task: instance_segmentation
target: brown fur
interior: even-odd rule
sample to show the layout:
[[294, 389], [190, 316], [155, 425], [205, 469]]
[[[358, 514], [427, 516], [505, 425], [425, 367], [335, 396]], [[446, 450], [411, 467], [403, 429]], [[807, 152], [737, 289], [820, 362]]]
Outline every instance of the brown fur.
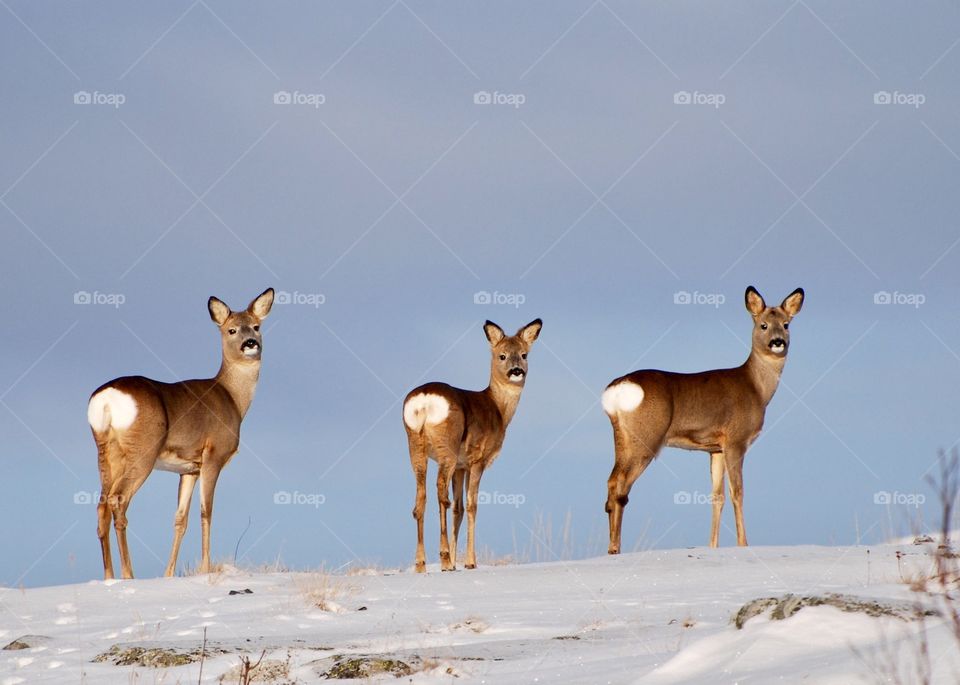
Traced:
[[90, 398], [107, 388], [113, 388], [132, 397], [137, 404], [137, 416], [129, 427], [121, 430], [109, 425], [101, 433], [94, 429], [101, 482], [101, 499], [98, 505], [98, 536], [101, 540], [105, 579], [114, 577], [109, 535], [112, 519], [120, 552], [122, 578], [133, 578], [133, 573], [126, 538], [127, 519], [126, 513], [132, 498], [154, 469], [169, 470], [180, 474], [178, 505], [174, 523], [174, 541], [165, 576], [173, 576], [181, 541], [186, 529], [192, 493], [198, 478], [201, 485], [202, 559], [200, 573], [208, 572], [210, 564], [209, 538], [215, 486], [221, 470], [238, 450], [241, 423], [252, 401], [261, 365], [260, 353], [254, 358], [243, 354], [244, 341], [253, 340], [262, 347], [260, 323], [268, 314], [274, 298], [273, 289], [268, 289], [254, 300], [245, 311], [233, 312], [217, 298], [210, 298], [208, 305], [211, 317], [220, 329], [223, 357], [220, 371], [214, 378], [165, 383], [138, 376], [118, 378], [99, 387]]
[[[609, 554], [620, 552], [622, 515], [632, 485], [664, 446], [706, 451], [711, 455], [711, 469], [713, 514], [710, 545], [718, 546], [720, 516], [724, 502], [724, 475], [729, 476], [730, 495], [734, 506], [738, 544], [747, 545], [743, 516], [743, 488], [742, 467], [745, 453], [762, 429], [766, 408], [775, 393], [789, 348], [789, 322], [800, 310], [804, 297], [802, 289], [797, 289], [777, 307], [767, 307], [758, 292], [752, 286], [745, 292], [745, 303], [754, 321], [751, 354], [740, 367], [687, 374], [650, 370], [637, 371], [610, 382], [608, 389], [626, 380], [640, 386], [644, 394], [642, 402], [633, 411], [618, 411], [610, 415], [615, 442], [615, 463], [608, 481], [607, 511], [609, 516], [610, 539]], [[769, 345], [778, 338], [784, 341], [784, 353], [776, 355]]]
[[[491, 346], [491, 371], [489, 387], [481, 391], [462, 390], [443, 383], [428, 383], [413, 390], [405, 397], [404, 406], [417, 395], [429, 394], [441, 396], [449, 403], [449, 412], [442, 422], [435, 424], [425, 423], [420, 430], [413, 430], [405, 423], [412, 466], [416, 480], [417, 490], [413, 515], [417, 523], [416, 571], [425, 572], [426, 566], [423, 537], [423, 521], [426, 499], [427, 458], [434, 459], [438, 465], [437, 485], [441, 524], [440, 539], [441, 570], [455, 570], [457, 542], [464, 511], [464, 490], [466, 490], [466, 512], [468, 520], [468, 535], [465, 567], [471, 569], [476, 567], [475, 540], [475, 522], [480, 481], [483, 473], [497, 457], [502, 447], [506, 429], [514, 414], [526, 379], [528, 351], [540, 332], [543, 323], [537, 319], [508, 337], [497, 325], [487, 321], [484, 329]], [[454, 503], [454, 525], [452, 547], [447, 533], [447, 510], [450, 505], [451, 483]], [[523, 369], [522, 381], [509, 381], [510, 369]]]

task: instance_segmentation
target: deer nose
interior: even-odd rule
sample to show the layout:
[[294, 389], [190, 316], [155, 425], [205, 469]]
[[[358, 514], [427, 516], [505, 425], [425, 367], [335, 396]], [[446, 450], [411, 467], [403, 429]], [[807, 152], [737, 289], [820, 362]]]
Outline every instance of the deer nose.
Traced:
[[508, 372], [508, 376], [522, 376], [526, 373], [519, 367], [512, 367]]
[[241, 346], [241, 350], [252, 349], [256, 349], [260, 347], [260, 345], [258, 341], [252, 338], [249, 338], [243, 342]]

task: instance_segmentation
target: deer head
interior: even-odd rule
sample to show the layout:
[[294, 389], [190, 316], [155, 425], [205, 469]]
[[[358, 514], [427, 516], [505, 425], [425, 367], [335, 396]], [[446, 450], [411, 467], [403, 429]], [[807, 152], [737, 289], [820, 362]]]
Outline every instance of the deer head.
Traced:
[[491, 347], [491, 383], [509, 384], [520, 388], [524, 385], [528, 370], [527, 355], [532, 344], [537, 338], [542, 327], [542, 322], [539, 318], [519, 329], [515, 335], [508, 337], [498, 325], [488, 320], [484, 325], [484, 331]]
[[214, 296], [208, 299], [208, 308], [211, 318], [219, 326], [224, 363], [241, 364], [260, 361], [262, 352], [262, 337], [260, 329], [261, 323], [268, 315], [274, 300], [274, 289], [268, 288], [251, 302], [247, 309], [239, 312], [234, 312], [223, 302]]
[[745, 304], [754, 321], [752, 340], [752, 349], [769, 358], [782, 359], [786, 356], [790, 342], [789, 325], [791, 320], [801, 309], [804, 298], [803, 288], [798, 288], [785, 298], [779, 306], [768, 307], [760, 294], [753, 286], [749, 286], [745, 293]]

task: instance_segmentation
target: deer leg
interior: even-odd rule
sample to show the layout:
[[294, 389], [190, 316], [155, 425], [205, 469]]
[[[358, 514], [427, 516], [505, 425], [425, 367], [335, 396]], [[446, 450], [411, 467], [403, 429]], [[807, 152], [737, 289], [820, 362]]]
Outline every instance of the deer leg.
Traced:
[[171, 577], [175, 574], [176, 565], [181, 543], [187, 527], [192, 496], [199, 474], [181, 474], [179, 483], [178, 496], [178, 505], [174, 520], [174, 540], [169, 560], [165, 572], [165, 577]]
[[97, 532], [101, 545], [105, 579], [114, 579], [114, 572], [110, 544], [110, 528], [112, 520], [112, 511], [108, 502], [113, 482], [113, 471], [109, 459], [110, 444], [97, 440], [98, 460], [101, 482], [101, 491], [97, 507], [98, 522], [97, 527]]
[[199, 573], [205, 574], [210, 572], [210, 532], [212, 519], [214, 496], [217, 481], [220, 474], [220, 465], [210, 462], [206, 462], [201, 466], [200, 479], [201, 531], [202, 541], [202, 555]]
[[415, 505], [412, 513], [417, 525], [417, 543], [415, 563], [416, 573], [426, 573], [426, 565], [424, 545], [424, 515], [426, 503], [426, 480], [428, 455], [425, 441], [422, 435], [408, 434], [411, 463], [416, 481], [416, 492]]
[[438, 470], [437, 485], [440, 520], [440, 558], [442, 571], [450, 571], [455, 570], [451, 560], [447, 521], [447, 512], [450, 506], [449, 494], [450, 490], [451, 469], [441, 461]]
[[725, 448], [724, 457], [726, 472], [729, 478], [730, 495], [733, 505], [736, 523], [737, 541], [738, 546], [748, 546], [743, 517], [743, 484], [742, 469], [745, 452], [745, 448], [737, 448], [733, 449]]
[[126, 513], [133, 497], [151, 472], [153, 460], [136, 464], [128, 463], [122, 475], [113, 482], [107, 502], [111, 511], [119, 549], [121, 568], [121, 577], [125, 579], [133, 578], [132, 564], [129, 552], [126, 535], [127, 521]]
[[458, 467], [454, 472], [452, 477], [453, 503], [453, 543], [451, 551], [451, 563], [455, 568], [458, 546], [459, 531], [462, 523], [464, 511], [464, 485], [466, 470]]
[[608, 480], [608, 495], [605, 510], [608, 514], [609, 532], [610, 540], [609, 538], [608, 554], [619, 554], [620, 550], [619, 522], [622, 516], [622, 506], [618, 499], [618, 493], [620, 490], [623, 477], [621, 465], [616, 462]]
[[634, 483], [645, 470], [659, 451], [663, 438], [662, 432], [655, 438], [639, 438], [627, 433], [622, 425], [614, 428], [615, 448], [616, 454], [614, 467], [608, 480], [608, 497], [606, 509], [609, 515], [610, 537], [609, 554], [619, 554], [621, 550], [621, 539], [623, 511], [629, 500], [629, 493]]
[[476, 569], [475, 535], [479, 488], [483, 471], [483, 467], [482, 463], [476, 463], [471, 466], [468, 478], [469, 483], [468, 487], [466, 509], [467, 509], [468, 529], [467, 546], [465, 568], [470, 569]]
[[712, 513], [712, 522], [711, 529], [710, 546], [714, 548], [718, 547], [721, 515], [724, 504], [724, 485], [725, 467], [724, 456], [722, 452], [717, 452], [710, 455], [710, 463], [712, 487], [711, 493]]

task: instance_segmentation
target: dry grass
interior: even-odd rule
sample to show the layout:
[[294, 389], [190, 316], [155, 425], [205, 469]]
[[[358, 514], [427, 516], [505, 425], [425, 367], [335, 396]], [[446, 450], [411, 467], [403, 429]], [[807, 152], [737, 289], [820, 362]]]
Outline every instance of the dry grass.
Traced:
[[340, 613], [343, 609], [336, 600], [352, 595], [357, 591], [356, 587], [345, 581], [343, 576], [335, 576], [321, 570], [317, 572], [298, 574], [294, 582], [301, 595], [308, 604], [321, 610], [336, 613]]

